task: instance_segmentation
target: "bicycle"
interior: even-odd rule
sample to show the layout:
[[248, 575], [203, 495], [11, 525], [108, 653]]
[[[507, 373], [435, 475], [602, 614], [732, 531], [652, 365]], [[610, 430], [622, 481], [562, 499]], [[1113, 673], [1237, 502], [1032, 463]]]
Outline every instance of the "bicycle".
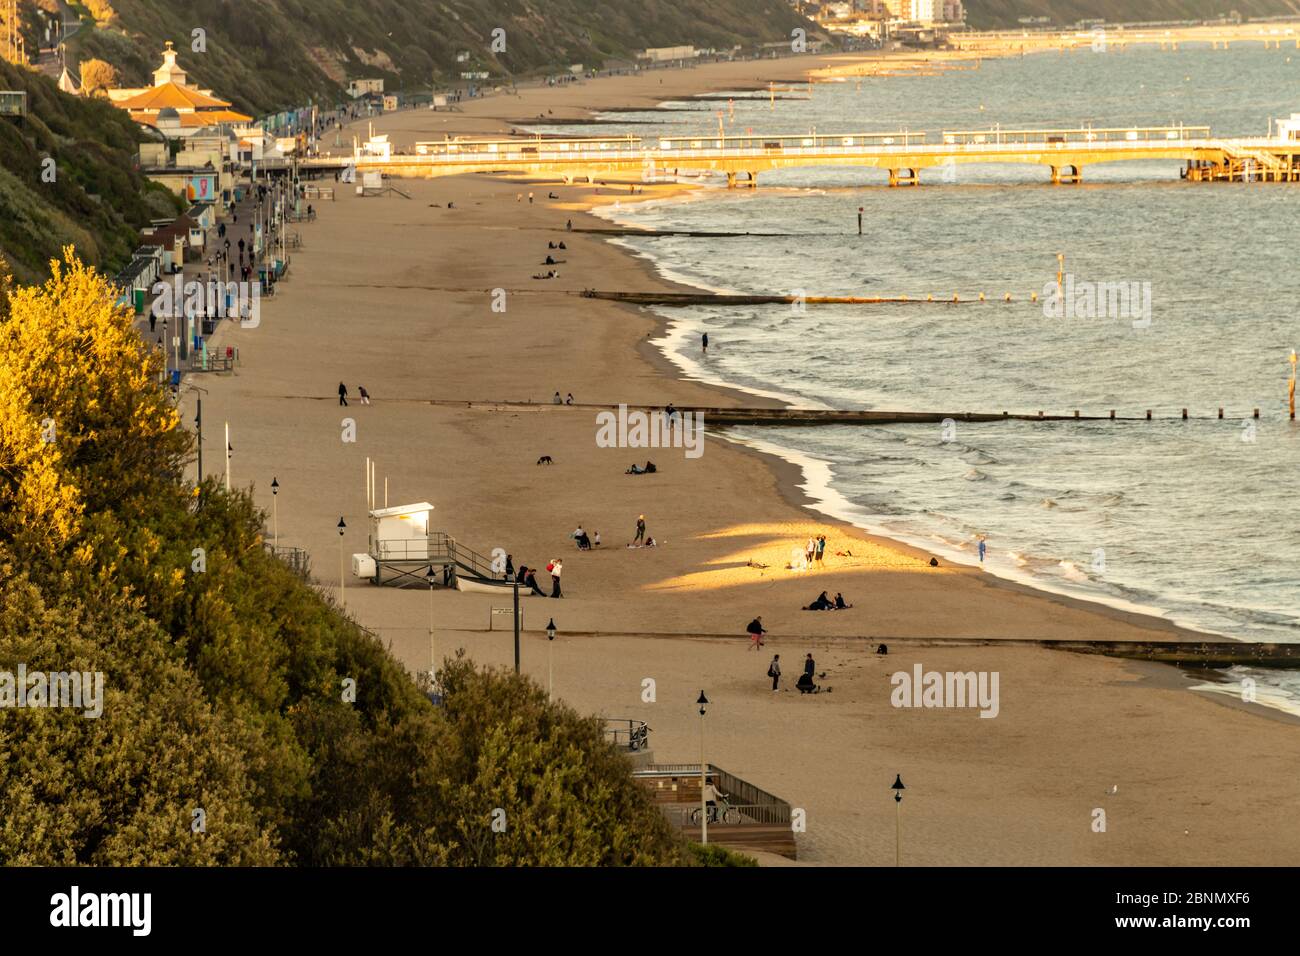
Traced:
[[[715, 824], [720, 821], [725, 824], [738, 824], [740, 820], [740, 812], [729, 804], [726, 800], [720, 798], [717, 805], [707, 807], [708, 813], [708, 822]], [[692, 825], [699, 826], [703, 817], [701, 808], [697, 807], [692, 810], [689, 818]]]

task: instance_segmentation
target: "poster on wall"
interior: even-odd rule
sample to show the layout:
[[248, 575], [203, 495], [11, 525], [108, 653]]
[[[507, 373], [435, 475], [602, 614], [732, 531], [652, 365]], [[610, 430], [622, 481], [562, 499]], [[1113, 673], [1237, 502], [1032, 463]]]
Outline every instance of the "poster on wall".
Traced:
[[185, 176], [185, 194], [188, 201], [193, 202], [214, 202], [216, 197], [217, 177], [215, 173]]

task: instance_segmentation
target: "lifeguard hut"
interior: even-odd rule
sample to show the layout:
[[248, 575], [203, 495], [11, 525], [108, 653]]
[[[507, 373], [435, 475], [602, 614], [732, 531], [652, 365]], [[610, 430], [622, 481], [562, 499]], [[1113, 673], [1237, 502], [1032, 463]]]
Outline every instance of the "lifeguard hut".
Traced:
[[355, 577], [369, 579], [374, 585], [429, 587], [428, 569], [434, 569], [443, 587], [456, 587], [458, 573], [474, 580], [491, 580], [495, 577], [488, 559], [471, 549], [458, 546], [454, 538], [445, 533], [431, 530], [433, 504], [426, 502], [372, 510], [369, 514], [368, 552], [352, 554], [352, 569]]

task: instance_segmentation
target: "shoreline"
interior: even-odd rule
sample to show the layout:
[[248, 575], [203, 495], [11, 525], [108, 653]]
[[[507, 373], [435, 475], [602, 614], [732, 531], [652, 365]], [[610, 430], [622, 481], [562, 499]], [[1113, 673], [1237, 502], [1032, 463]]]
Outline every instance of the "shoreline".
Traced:
[[[873, 543], [891, 545], [911, 556], [940, 559], [981, 574], [987, 574], [995, 585], [1035, 596], [1072, 608], [1096, 611], [1121, 622], [1166, 629], [1172, 637], [1211, 637], [1241, 642], [1239, 637], [1199, 628], [1194, 622], [1169, 618], [1170, 610], [1113, 597], [1084, 595], [1027, 574], [1017, 577], [982, 568], [981, 564], [929, 549], [925, 545], [892, 536], [856, 521], [846, 513], [857, 508], [836, 490], [829, 479], [817, 482], [809, 473], [810, 458], [773, 440], [771, 451], [755, 448], [745, 441], [724, 434], [719, 436], [743, 452], [765, 463], [773, 474], [782, 499], [806, 513], [812, 521], [829, 521], [843, 529], [851, 529]], [[655, 320], [660, 333], [637, 344], [637, 353], [667, 377], [678, 382], [690, 381], [732, 399], [741, 394], [748, 405], [763, 407], [793, 407], [793, 397], [692, 375], [669, 354], [668, 342], [674, 321], [650, 308], [628, 304], [622, 307], [643, 312]], [[709, 286], [693, 284], [686, 278], [669, 273], [659, 259], [631, 248], [617, 238], [601, 237], [607, 244], [621, 249], [661, 291], [718, 291]], [[702, 183], [674, 181], [666, 194], [646, 193], [627, 199], [616, 197], [615, 206], [708, 201], [708, 190], [716, 187]], [[599, 222], [630, 226], [610, 209], [608, 203], [593, 203], [577, 211]], [[820, 507], [818, 503], [837, 498], [843, 504], [840, 509]], [[503, 177], [503, 181], [547, 183], [547, 179], [511, 179]], [[697, 95], [709, 95], [725, 88], [709, 87]], [[592, 109], [589, 118], [597, 122], [595, 114], [608, 111]]]
[[[269, 514], [276, 475], [281, 542], [307, 550], [320, 588], [333, 591], [346, 553], [365, 550], [362, 461], [379, 461], [377, 477], [390, 502], [433, 501], [434, 526], [486, 555], [499, 545], [530, 565], [563, 556], [565, 600], [522, 600], [521, 672], [546, 687], [553, 653], [555, 697], [582, 712], [648, 721], [656, 759], [687, 761], [698, 750], [699, 720], [692, 703], [703, 686], [712, 700], [709, 760], [808, 811], [810, 828], [798, 841], [802, 861], [834, 865], [893, 864], [895, 811], [886, 788], [900, 770], [915, 798], [915, 864], [1164, 864], [1282, 861], [1300, 850], [1296, 838], [1278, 838], [1278, 814], [1295, 799], [1294, 784], [1267, 769], [1297, 747], [1294, 727], [1187, 693], [1167, 667], [1165, 686], [1142, 679], [1136, 661], [1030, 645], [1036, 639], [1168, 642], [1177, 631], [1158, 618], [1120, 618], [955, 566], [931, 569], [909, 548], [821, 517], [788, 497], [802, 492], [793, 467], [716, 436], [700, 460], [656, 451], [657, 477], [626, 477], [627, 461], [643, 452], [594, 447], [592, 408], [469, 408], [463, 399], [491, 396], [546, 404], [555, 390], [589, 404], [736, 406], [748, 396], [681, 377], [655, 346], [670, 319], [623, 303], [576, 298], [593, 280], [621, 288], [666, 285], [652, 265], [598, 235], [565, 232], [564, 221], [626, 197], [612, 190], [470, 177], [403, 184], [415, 201], [340, 195], [303, 229], [304, 249], [257, 330], [222, 327], [223, 340], [242, 348], [235, 376], [205, 379], [204, 417], [231, 424], [234, 478]], [[414, 674], [461, 648], [478, 665], [510, 669], [514, 660], [510, 628], [489, 630], [493, 596], [422, 588], [379, 588], [348, 578], [344, 608]], [[918, 664], [943, 671], [992, 670], [1002, 674], [1002, 710], [998, 720], [980, 720], [972, 711], [895, 709], [889, 702], [889, 674]], [[813, 697], [771, 689], [761, 674], [773, 652], [793, 671], [809, 651], [835, 693]], [[1085, 815], [1115, 779], [1122, 783], [1122, 825], [1107, 839], [1088, 835]], [[1184, 832], [1212, 833], [1239, 796], [1248, 786], [1259, 810], [1238, 820], [1230, 848], [1185, 839]], [[827, 565], [804, 575], [780, 570], [791, 548], [812, 532], [827, 535]], [[568, 241], [559, 282], [531, 282], [548, 239]], [[798, 608], [818, 590], [842, 591], [857, 610], [817, 615]], [[423, 136], [442, 116], [408, 113], [385, 119], [379, 131]], [[368, 386], [374, 405], [336, 409], [331, 392], [339, 380]], [[605, 548], [578, 553], [566, 535], [575, 523], [604, 532]], [[741, 631], [756, 613], [770, 632], [767, 653], [752, 654]], [[663, 547], [624, 549], [639, 511]], [[625, 100], [637, 81], [622, 77], [580, 95]], [[493, 314], [488, 292], [510, 289], [509, 312]], [[877, 656], [863, 634], [890, 635], [890, 656]], [[341, 416], [356, 419], [358, 443], [339, 442]], [[658, 684], [658, 703], [641, 696], [647, 675]], [[672, 186], [645, 186], [644, 198], [671, 196]], [[554, 455], [553, 469], [535, 465], [538, 454]], [[529, 190], [557, 201], [522, 202]], [[347, 537], [334, 529], [346, 514]]]

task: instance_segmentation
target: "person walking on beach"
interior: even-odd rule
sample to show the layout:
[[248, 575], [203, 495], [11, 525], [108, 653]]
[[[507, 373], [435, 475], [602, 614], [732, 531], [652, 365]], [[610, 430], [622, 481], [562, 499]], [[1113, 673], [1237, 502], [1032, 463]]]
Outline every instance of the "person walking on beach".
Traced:
[[362, 405], [371, 405], [370, 397], [368, 392], [363, 385], [359, 385], [358, 389]]
[[636, 530], [633, 544], [639, 542], [644, 542], [646, 527], [643, 513], [637, 517]]
[[347, 396], [348, 392], [346, 386], [343, 382], [340, 382], [338, 387], [339, 405], [344, 407], [348, 406]]
[[707, 332], [703, 332], [701, 341], [702, 343], [702, 352], [706, 357], [709, 343], [709, 337]]
[[751, 649], [756, 650], [764, 645], [762, 639], [766, 632], [763, 627], [761, 621], [761, 616], [754, 619], [747, 627], [747, 631], [751, 638]]
[[825, 535], [818, 535], [816, 542], [816, 561], [819, 566], [823, 566], [826, 543]]
[[572, 231], [572, 220], [570, 219], [566, 221], [566, 231]]
[[532, 191], [529, 191], [528, 196], [528, 200], [529, 204], [533, 204], [534, 200], [534, 195]]
[[775, 654], [769, 666], [768, 675], [772, 680], [772, 689], [774, 693], [779, 690], [779, 683], [781, 672], [779, 661], [779, 654]]
[[986, 541], [984, 536], [980, 536], [978, 544], [979, 563], [983, 564], [985, 559], [986, 549]]
[[552, 563], [549, 569], [552, 576], [552, 581], [553, 589], [550, 596], [553, 598], [562, 598], [560, 579], [562, 571], [562, 560], [556, 559]]
[[814, 659], [811, 653], [807, 653], [803, 672], [806, 677], [810, 679], [814, 678], [816, 666]]
[[809, 537], [805, 545], [805, 555], [807, 567], [811, 568], [814, 562], [816, 551], [816, 543], [813, 537]]

